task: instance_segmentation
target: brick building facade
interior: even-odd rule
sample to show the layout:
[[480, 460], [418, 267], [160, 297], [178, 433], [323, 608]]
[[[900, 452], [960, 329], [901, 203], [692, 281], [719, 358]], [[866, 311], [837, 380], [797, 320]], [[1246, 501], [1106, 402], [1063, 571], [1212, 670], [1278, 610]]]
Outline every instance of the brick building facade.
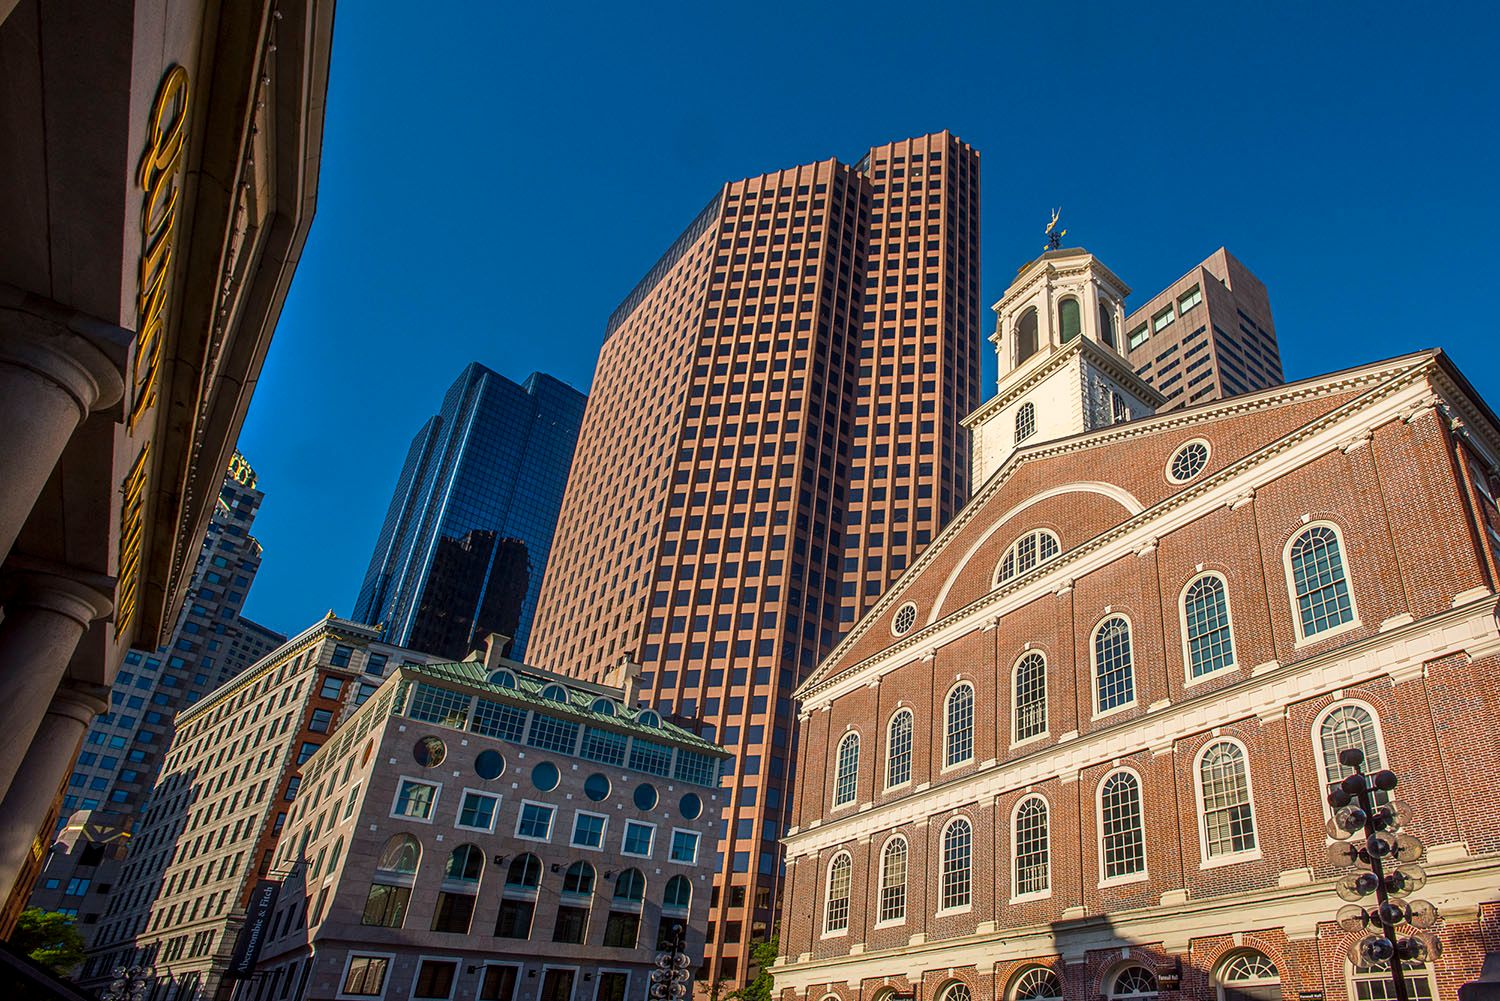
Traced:
[[1233, 998], [1387, 999], [1388, 982], [1348, 967], [1325, 846], [1323, 791], [1341, 747], [1355, 744], [1403, 778], [1397, 795], [1415, 805], [1429, 883], [1421, 894], [1439, 907], [1443, 958], [1414, 974], [1414, 998], [1452, 998], [1500, 943], [1500, 821], [1496, 821], [1500, 659], [1496, 596], [1500, 431], [1495, 417], [1443, 355], [1430, 352], [1019, 447], [977, 491], [973, 500], [801, 687], [797, 824], [789, 830], [777, 986], [782, 1001], [849, 1001], [915, 994], [916, 1001]]

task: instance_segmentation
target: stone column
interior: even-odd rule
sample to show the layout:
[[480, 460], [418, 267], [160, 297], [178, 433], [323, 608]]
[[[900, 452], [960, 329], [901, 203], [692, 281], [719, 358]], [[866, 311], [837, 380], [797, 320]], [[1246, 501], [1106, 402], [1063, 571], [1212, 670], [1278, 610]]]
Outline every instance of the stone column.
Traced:
[[49, 834], [40, 830], [52, 803], [72, 767], [78, 747], [92, 719], [107, 708], [108, 688], [96, 685], [63, 685], [53, 698], [20, 765], [18, 778], [0, 804], [0, 900], [8, 897], [16, 879], [25, 866], [35, 838]]
[[8, 796], [25, 756], [65, 675], [72, 656], [88, 625], [109, 613], [113, 604], [107, 594], [78, 580], [55, 573], [30, 571], [17, 574], [5, 604], [5, 617], [0, 623], [0, 796]]
[[5, 559], [75, 430], [90, 413], [115, 405], [123, 396], [122, 362], [113, 361], [94, 340], [74, 329], [104, 325], [78, 317], [44, 315], [57, 309], [7, 287], [0, 287], [0, 430], [0, 563]]

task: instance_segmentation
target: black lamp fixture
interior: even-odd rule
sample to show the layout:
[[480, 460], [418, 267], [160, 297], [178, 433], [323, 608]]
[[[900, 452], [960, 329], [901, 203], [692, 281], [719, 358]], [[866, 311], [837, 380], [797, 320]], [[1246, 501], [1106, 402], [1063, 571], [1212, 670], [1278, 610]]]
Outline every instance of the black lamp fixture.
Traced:
[[650, 972], [648, 995], [649, 1001], [683, 1001], [690, 991], [691, 972], [689, 968], [691, 961], [685, 950], [685, 926], [681, 921], [673, 923], [669, 931], [671, 937], [667, 948], [658, 951], [654, 959], [655, 968]]

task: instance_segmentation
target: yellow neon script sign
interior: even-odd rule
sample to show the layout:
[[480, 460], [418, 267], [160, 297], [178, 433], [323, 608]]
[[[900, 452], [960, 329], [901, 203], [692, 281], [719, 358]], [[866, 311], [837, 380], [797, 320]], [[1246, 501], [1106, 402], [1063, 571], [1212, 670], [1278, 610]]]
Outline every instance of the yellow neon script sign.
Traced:
[[156, 402], [162, 352], [168, 318], [168, 301], [178, 216], [179, 180], [186, 137], [189, 101], [188, 74], [182, 66], [175, 66], [168, 72], [161, 85], [150, 116], [147, 147], [136, 178], [145, 191], [141, 220], [142, 246], [138, 279], [139, 330], [134, 353], [134, 385], [127, 425], [133, 431], [143, 414]]
[[257, 477], [253, 469], [238, 451], [232, 454], [228, 468], [229, 475], [233, 477], [236, 481], [250, 488], [255, 488]]
[[126, 631], [132, 623], [138, 606], [145, 523], [145, 491], [147, 479], [147, 459], [150, 449], [150, 441], [144, 444], [123, 484], [123, 500], [121, 509], [115, 628], [117, 635]]

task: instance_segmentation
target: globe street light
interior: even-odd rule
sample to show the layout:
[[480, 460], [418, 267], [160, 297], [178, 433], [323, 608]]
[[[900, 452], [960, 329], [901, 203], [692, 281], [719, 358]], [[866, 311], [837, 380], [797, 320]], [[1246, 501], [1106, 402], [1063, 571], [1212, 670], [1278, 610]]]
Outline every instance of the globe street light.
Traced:
[[101, 1001], [141, 1001], [150, 982], [154, 981], [156, 976], [154, 968], [148, 965], [117, 966], [113, 972], [113, 979], [101, 996]]
[[691, 976], [689, 968], [691, 961], [685, 950], [685, 925], [681, 922], [675, 922], [670, 930], [670, 947], [659, 951], [654, 958], [655, 968], [651, 971], [648, 995], [653, 1001], [681, 1001], [688, 995]]

